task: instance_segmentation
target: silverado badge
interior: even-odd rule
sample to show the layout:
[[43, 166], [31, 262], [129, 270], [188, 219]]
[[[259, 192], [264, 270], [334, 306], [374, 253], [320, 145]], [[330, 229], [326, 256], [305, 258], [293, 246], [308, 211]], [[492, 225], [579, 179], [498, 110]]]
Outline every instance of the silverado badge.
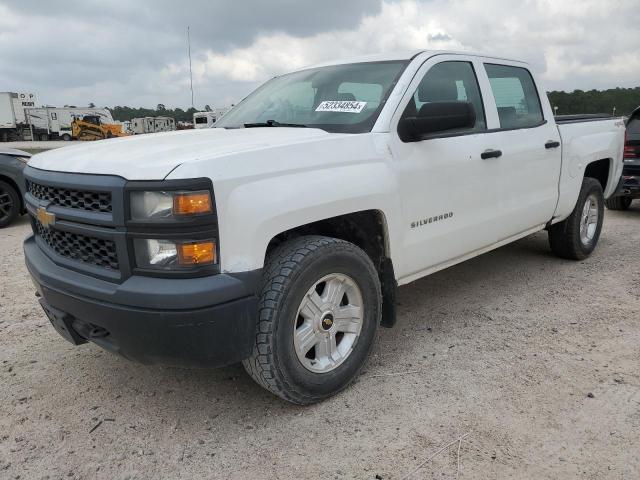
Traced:
[[48, 212], [45, 207], [38, 207], [37, 212], [37, 218], [40, 223], [43, 227], [48, 228], [55, 223], [55, 218], [56, 220], [55, 214]]

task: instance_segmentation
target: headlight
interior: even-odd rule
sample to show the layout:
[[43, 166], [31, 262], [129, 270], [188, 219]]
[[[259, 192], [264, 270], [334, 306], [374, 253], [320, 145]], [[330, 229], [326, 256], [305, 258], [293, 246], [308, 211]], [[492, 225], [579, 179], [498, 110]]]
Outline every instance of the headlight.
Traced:
[[210, 191], [205, 190], [199, 191], [179, 191], [175, 192], [167, 191], [132, 191], [130, 195], [131, 209], [130, 207], [131, 219], [134, 221], [141, 221], [171, 219], [177, 217], [194, 216], [213, 213]]
[[164, 270], [165, 271], [189, 269], [200, 266], [212, 265], [217, 263], [216, 240], [212, 239], [186, 242], [161, 239], [134, 239], [134, 246], [136, 263], [139, 268], [148, 269]]

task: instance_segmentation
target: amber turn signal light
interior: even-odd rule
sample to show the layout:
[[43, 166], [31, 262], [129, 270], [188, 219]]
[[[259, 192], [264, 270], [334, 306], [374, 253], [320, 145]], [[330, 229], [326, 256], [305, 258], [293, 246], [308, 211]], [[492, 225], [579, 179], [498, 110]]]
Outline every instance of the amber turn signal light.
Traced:
[[185, 266], [192, 266], [212, 264], [217, 263], [216, 244], [212, 241], [208, 241], [204, 242], [177, 244], [178, 254], [178, 264]]
[[173, 215], [191, 215], [212, 213], [213, 211], [210, 193], [207, 191], [197, 191], [195, 192], [182, 192], [174, 194], [173, 203]]

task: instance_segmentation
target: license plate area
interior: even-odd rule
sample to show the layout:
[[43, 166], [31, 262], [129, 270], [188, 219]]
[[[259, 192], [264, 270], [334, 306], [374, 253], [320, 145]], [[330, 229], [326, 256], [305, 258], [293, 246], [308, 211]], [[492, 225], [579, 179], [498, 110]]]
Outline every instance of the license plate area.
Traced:
[[66, 340], [75, 345], [80, 345], [87, 342], [87, 340], [81, 337], [72, 327], [74, 317], [49, 305], [42, 297], [39, 302], [50, 322], [57, 332]]

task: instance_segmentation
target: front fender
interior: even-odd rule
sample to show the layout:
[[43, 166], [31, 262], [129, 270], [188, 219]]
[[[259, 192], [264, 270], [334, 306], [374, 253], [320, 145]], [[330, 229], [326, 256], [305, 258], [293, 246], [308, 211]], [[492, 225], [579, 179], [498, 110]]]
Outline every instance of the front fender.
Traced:
[[[236, 186], [225, 194], [219, 208], [221, 267], [224, 272], [238, 272], [263, 268], [268, 243], [278, 234], [306, 224], [341, 215], [367, 210], [380, 210], [388, 222], [388, 232], [397, 232], [400, 228], [391, 223], [400, 217], [400, 204], [395, 176], [385, 161], [337, 166], [324, 169], [296, 172], [259, 179]], [[388, 246], [390, 251], [396, 239], [389, 233]]]

